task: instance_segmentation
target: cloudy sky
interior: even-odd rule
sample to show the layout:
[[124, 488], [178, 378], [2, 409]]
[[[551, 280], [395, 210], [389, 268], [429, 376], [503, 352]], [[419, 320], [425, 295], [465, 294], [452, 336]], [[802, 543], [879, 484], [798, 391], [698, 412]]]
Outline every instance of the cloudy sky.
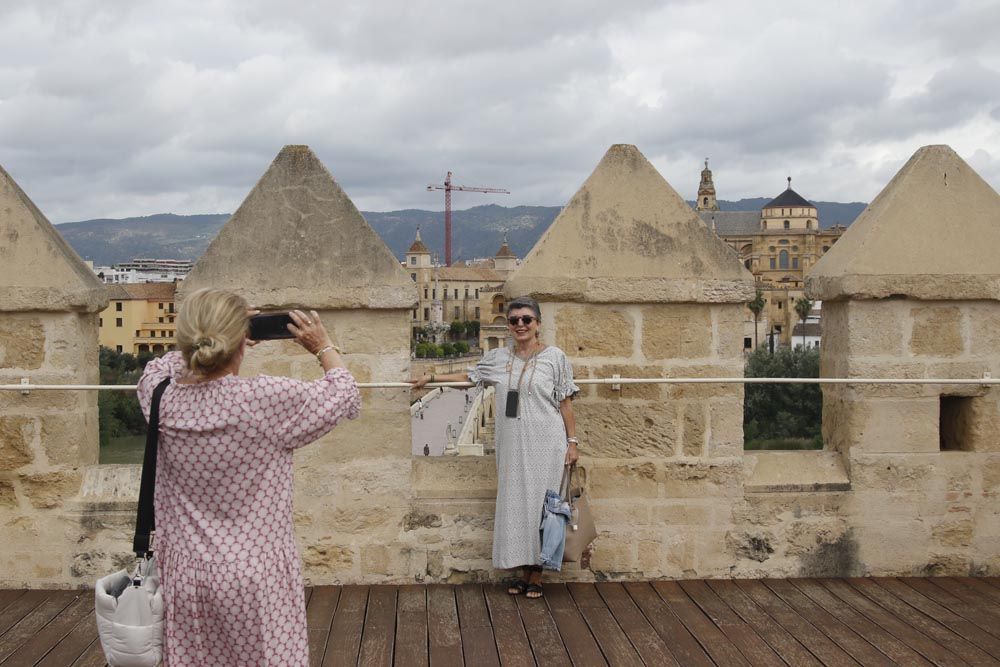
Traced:
[[511, 196], [455, 195], [457, 209], [485, 203], [561, 205], [573, 194], [611, 143], [635, 143], [683, 196], [694, 198], [702, 158], [710, 156], [720, 199], [776, 195], [790, 173], [796, 191], [813, 200], [869, 201], [919, 146], [947, 142], [1000, 190], [1000, 4], [994, 0], [870, 0], [866, 2], [559, 0], [353, 2], [246, 0], [1, 0], [0, 5], [0, 161], [53, 222], [165, 213], [232, 212], [285, 143], [309, 143], [361, 209], [442, 208], [442, 195], [424, 190], [451, 169], [457, 183], [510, 188]]

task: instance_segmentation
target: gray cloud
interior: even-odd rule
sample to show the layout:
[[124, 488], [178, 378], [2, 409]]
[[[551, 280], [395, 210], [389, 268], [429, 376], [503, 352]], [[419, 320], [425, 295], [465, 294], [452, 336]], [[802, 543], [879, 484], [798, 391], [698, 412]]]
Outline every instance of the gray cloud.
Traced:
[[509, 187], [512, 196], [456, 195], [460, 208], [486, 202], [561, 205], [577, 189], [612, 142], [637, 144], [683, 196], [693, 196], [702, 157], [711, 155], [721, 198], [775, 195], [792, 173], [797, 189], [811, 199], [865, 200], [873, 197], [916, 148], [927, 143], [951, 143], [995, 187], [1000, 181], [1000, 112], [994, 93], [1000, 86], [1000, 48], [993, 39], [1000, 17], [994, 3], [968, 1], [949, 4], [884, 0], [860, 5], [795, 3], [689, 2], [471, 2], [458, 6], [425, 1], [332, 4], [315, 0], [279, 5], [265, 0], [135, 3], [118, 0], [10, 0], [0, 4], [0, 161], [54, 221], [157, 213], [233, 211], [284, 143], [309, 143], [360, 207], [377, 211], [405, 207], [441, 208], [441, 195], [423, 189], [452, 169], [460, 183]]

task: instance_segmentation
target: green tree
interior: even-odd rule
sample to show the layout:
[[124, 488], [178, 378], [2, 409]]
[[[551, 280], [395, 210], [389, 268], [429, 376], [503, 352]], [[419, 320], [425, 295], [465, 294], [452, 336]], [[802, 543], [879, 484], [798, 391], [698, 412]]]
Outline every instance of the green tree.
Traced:
[[465, 322], [465, 331], [468, 338], [473, 338], [478, 339], [480, 331], [480, 322], [477, 320], [470, 320]]
[[[745, 388], [744, 427], [745, 447], [754, 448], [754, 442], [769, 440], [806, 440], [814, 448], [822, 448], [821, 428], [822, 412], [822, 394], [818, 384], [747, 384]], [[757, 349], [748, 356], [745, 367], [745, 377], [795, 377], [812, 378], [819, 377], [819, 349], [794, 348], [780, 348], [772, 354], [765, 349]]]
[[804, 295], [794, 302], [794, 308], [801, 321], [803, 326], [802, 331], [802, 347], [805, 347], [806, 332], [805, 327], [806, 321], [814, 303]]
[[758, 319], [766, 304], [761, 287], [756, 287], [755, 297], [746, 305], [752, 313], [754, 318], [754, 348], [755, 350], [759, 347], [758, 334]]
[[454, 344], [456, 352], [460, 354], [468, 354], [470, 347], [468, 343], [464, 341], [459, 341]]
[[441, 347], [442, 352], [444, 356], [449, 357], [454, 355], [456, 351], [454, 344], [449, 342], [445, 342]]
[[[111, 438], [133, 435], [143, 435], [146, 431], [146, 423], [135, 393], [128, 391], [107, 390], [99, 392], [98, 398], [99, 416], [99, 441], [101, 445], [107, 445]], [[155, 356], [150, 353], [142, 353], [138, 358], [128, 353], [120, 353], [102, 346], [99, 351], [99, 375], [101, 384], [136, 384], [146, 363]]]
[[465, 323], [457, 320], [450, 322], [449, 332], [453, 339], [457, 339], [461, 337], [466, 331], [466, 327]]

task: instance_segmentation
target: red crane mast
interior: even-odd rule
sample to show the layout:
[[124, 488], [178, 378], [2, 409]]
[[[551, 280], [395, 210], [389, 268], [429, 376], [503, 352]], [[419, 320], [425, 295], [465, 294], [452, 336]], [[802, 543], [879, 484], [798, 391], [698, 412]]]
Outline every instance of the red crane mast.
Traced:
[[445, 190], [445, 254], [446, 266], [452, 266], [452, 221], [451, 196], [452, 191], [510, 194], [506, 189], [482, 187], [475, 187], [456, 185], [452, 185], [452, 172], [448, 171], [443, 185], [435, 184], [427, 185], [427, 191], [441, 190]]

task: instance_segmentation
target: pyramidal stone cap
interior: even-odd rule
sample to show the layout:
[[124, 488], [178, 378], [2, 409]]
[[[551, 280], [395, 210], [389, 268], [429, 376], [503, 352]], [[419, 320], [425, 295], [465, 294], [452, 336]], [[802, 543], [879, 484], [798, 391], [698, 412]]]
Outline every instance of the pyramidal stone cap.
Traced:
[[806, 281], [808, 293], [814, 298], [830, 301], [849, 298], [872, 299], [901, 296], [924, 300], [1000, 299], [1000, 196], [948, 145], [933, 145], [920, 148], [813, 268]]
[[0, 280], [0, 311], [57, 311], [98, 312], [107, 307], [109, 300], [105, 286], [63, 238], [49, 221], [6, 171], [0, 166]]
[[754, 297], [753, 279], [732, 250], [713, 233], [634, 145], [616, 144], [608, 150], [598, 165], [509, 279], [504, 291], [511, 295], [529, 294], [547, 300], [605, 303], [655, 303], [686, 302], [739, 303]]
[[179, 298], [203, 287], [228, 289], [243, 295], [249, 302], [262, 309], [298, 307], [324, 309], [409, 309], [417, 302], [413, 283], [393, 254], [368, 223], [322, 163], [306, 145], [285, 146], [182, 283]]

